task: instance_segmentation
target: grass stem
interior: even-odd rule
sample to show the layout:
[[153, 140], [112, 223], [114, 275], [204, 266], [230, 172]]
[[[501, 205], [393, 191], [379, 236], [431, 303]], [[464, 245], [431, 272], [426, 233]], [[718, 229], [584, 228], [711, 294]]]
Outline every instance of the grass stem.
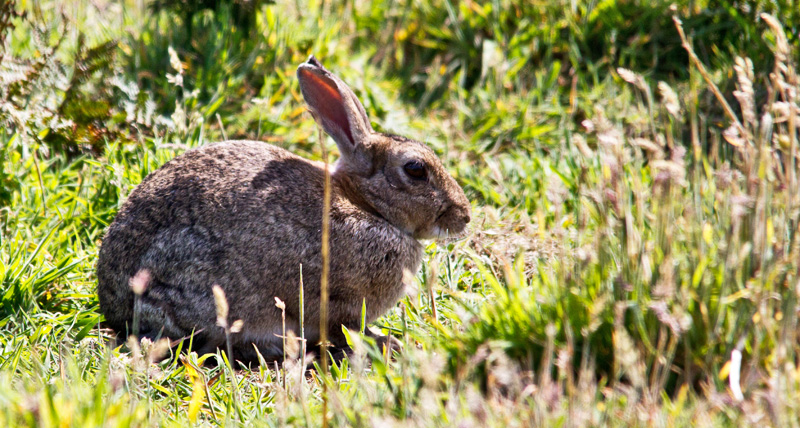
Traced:
[[325, 144], [325, 134], [320, 127], [319, 132], [319, 140], [321, 147], [324, 166], [324, 183], [321, 244], [322, 269], [320, 281], [320, 351], [322, 375], [322, 428], [328, 428], [328, 393], [327, 388], [328, 366], [328, 347], [327, 343], [328, 329], [328, 305], [329, 301], [328, 290], [330, 263], [330, 251], [329, 247], [330, 225], [331, 193], [331, 179], [329, 169], [328, 153]]

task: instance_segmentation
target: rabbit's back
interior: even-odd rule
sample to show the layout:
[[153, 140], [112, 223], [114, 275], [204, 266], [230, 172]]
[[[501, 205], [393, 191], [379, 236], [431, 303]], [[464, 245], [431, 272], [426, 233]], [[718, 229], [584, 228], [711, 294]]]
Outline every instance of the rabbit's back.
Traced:
[[[130, 195], [104, 239], [98, 262], [98, 296], [108, 325], [120, 333], [129, 330], [133, 319], [133, 295], [127, 281], [141, 269], [150, 270], [151, 281], [142, 299], [140, 322], [142, 333], [178, 338], [199, 330], [212, 347], [219, 344], [222, 331], [215, 326], [216, 316], [211, 290], [213, 283], [222, 286], [228, 297], [231, 318], [245, 321], [241, 341], [269, 347], [279, 332], [281, 315], [274, 303], [275, 296], [287, 303], [287, 326], [297, 331], [301, 263], [305, 285], [307, 335], [313, 341], [318, 321], [322, 203], [324, 172], [321, 166], [266, 143], [247, 141], [228, 141], [189, 151], [148, 176]], [[334, 335], [338, 325], [358, 326], [362, 300], [366, 300], [369, 320], [376, 318], [401, 296], [403, 271], [415, 272], [421, 260], [421, 244], [379, 218], [361, 210], [334, 191], [331, 215], [331, 236], [330, 317]]]

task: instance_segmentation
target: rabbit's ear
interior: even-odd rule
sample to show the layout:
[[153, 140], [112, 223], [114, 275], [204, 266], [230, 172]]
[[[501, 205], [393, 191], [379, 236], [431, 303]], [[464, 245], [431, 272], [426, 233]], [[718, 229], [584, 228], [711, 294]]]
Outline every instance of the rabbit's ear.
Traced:
[[322, 125], [324, 129], [336, 142], [345, 161], [355, 167], [369, 168], [370, 160], [364, 145], [368, 136], [374, 132], [367, 117], [365, 110], [351, 89], [340, 79], [325, 69], [315, 57], [311, 56], [307, 61], [298, 67], [297, 74], [301, 91], [315, 118]]

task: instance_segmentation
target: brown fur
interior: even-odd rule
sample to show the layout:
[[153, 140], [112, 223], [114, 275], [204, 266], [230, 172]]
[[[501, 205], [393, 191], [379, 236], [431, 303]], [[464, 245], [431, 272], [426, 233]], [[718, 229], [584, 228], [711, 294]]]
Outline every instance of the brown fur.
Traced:
[[[305, 288], [305, 334], [311, 345], [318, 340], [321, 262], [321, 229], [324, 170], [322, 164], [303, 159], [275, 146], [255, 141], [226, 141], [185, 152], [150, 175], [133, 191], [107, 233], [100, 251], [97, 270], [99, 304], [109, 326], [123, 335], [129, 333], [133, 318], [134, 298], [128, 280], [142, 268], [150, 271], [152, 280], [141, 298], [140, 336], [180, 338], [201, 330], [194, 338], [196, 348], [203, 352], [224, 346], [224, 333], [216, 324], [216, 313], [211, 288], [216, 283], [224, 289], [230, 308], [229, 320], [242, 319], [243, 332], [232, 335], [237, 356], [248, 360], [254, 343], [267, 359], [281, 356], [281, 313], [274, 303], [274, 296], [286, 302], [287, 328], [299, 332], [299, 288], [301, 263]], [[469, 219], [470, 205], [459, 186], [446, 171], [432, 151], [422, 143], [373, 131], [362, 107], [350, 89], [312, 58], [298, 69], [301, 89], [315, 116], [336, 142], [342, 154], [332, 173], [331, 250], [329, 329], [334, 346], [345, 346], [340, 327], [359, 328], [362, 300], [366, 301], [367, 321], [374, 320], [395, 304], [404, 292], [403, 271], [416, 272], [422, 260], [420, 239], [462, 234]], [[426, 181], [414, 180], [403, 171], [409, 160], [424, 162], [428, 173]]]

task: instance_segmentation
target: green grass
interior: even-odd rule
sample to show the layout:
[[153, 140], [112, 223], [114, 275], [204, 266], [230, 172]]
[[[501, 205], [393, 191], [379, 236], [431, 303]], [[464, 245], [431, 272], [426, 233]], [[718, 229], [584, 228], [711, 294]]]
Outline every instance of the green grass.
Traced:
[[[798, 17], [790, 2], [679, 2], [674, 13], [667, 2], [476, 2], [375, 0], [335, 4], [304, 0], [258, 5], [247, 20], [237, 8], [194, 11], [163, 0], [143, 9], [140, 2], [20, 2], [11, 26], [0, 26], [6, 45], [0, 80], [0, 426], [321, 426], [324, 400], [330, 426], [798, 426], [800, 394], [798, 351], [800, 176], [797, 160], [797, 100]], [[104, 232], [127, 195], [148, 174], [182, 151], [227, 137], [261, 139], [314, 159], [322, 154], [315, 126], [305, 109], [294, 76], [295, 67], [313, 53], [352, 86], [378, 128], [428, 142], [473, 200], [474, 217], [468, 238], [445, 246], [431, 245], [411, 293], [373, 325], [405, 342], [404, 352], [389, 360], [367, 338], [352, 333], [354, 356], [331, 367], [330, 374], [301, 373], [297, 347], [288, 345], [284, 367], [231, 368], [223, 355], [182, 354], [157, 363], [158, 343], [112, 347], [98, 310], [94, 264]], [[690, 62], [671, 16], [680, 16], [704, 70]], [[740, 376], [741, 399], [731, 387], [731, 376]]]

